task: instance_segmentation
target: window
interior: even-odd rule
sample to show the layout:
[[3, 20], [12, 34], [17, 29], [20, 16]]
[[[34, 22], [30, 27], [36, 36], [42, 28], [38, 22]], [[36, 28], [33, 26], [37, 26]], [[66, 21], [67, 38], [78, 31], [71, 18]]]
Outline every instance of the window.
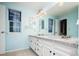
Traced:
[[48, 19], [48, 32], [52, 33], [50, 32], [52, 32], [53, 24], [53, 19]]
[[9, 13], [9, 32], [20, 32], [21, 30], [21, 12], [16, 10], [9, 9], [8, 11]]

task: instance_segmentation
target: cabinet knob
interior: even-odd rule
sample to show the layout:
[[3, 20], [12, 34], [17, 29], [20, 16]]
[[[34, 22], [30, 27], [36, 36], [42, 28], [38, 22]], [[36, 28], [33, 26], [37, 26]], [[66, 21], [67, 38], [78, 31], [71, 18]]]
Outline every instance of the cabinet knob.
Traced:
[[55, 55], [55, 53], [52, 54]]
[[2, 31], [1, 34], [5, 33], [6, 32]]
[[37, 51], [39, 50], [38, 48]]
[[52, 53], [52, 51], [49, 52]]
[[36, 51], [36, 48], [35, 49]]
[[38, 43], [37, 44], [38, 46]]
[[30, 42], [32, 42], [31, 40]]

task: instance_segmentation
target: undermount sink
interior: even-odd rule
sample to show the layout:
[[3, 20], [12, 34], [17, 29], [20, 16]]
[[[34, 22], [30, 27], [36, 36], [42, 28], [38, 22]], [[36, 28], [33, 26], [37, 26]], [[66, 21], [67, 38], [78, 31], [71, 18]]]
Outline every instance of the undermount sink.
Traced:
[[62, 36], [60, 37], [65, 39], [72, 38], [70, 36]]
[[46, 36], [43, 34], [38, 34], [38, 36]]
[[42, 34], [38, 34], [37, 36], [45, 38], [49, 38], [49, 39], [53, 38], [59, 40], [71, 40], [75, 39], [76, 41], [76, 38], [73, 38], [69, 36], [65, 36], [61, 35], [61, 36], [56, 35], [52, 35]]

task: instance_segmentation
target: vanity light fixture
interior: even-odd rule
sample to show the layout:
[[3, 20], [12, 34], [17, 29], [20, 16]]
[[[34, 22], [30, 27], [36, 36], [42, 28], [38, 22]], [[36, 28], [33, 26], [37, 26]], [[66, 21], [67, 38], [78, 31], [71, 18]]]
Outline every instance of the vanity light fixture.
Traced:
[[42, 9], [38, 15], [40, 16], [47, 15], [46, 11], [43, 10]]
[[34, 19], [42, 16], [47, 15], [47, 11], [52, 8], [56, 5], [59, 4], [59, 5], [63, 5], [63, 0], [59, 0], [59, 2], [53, 2], [48, 5], [44, 8], [40, 9], [36, 14], [36, 15], [32, 17]]
[[58, 2], [53, 2], [51, 3], [44, 8], [42, 10], [46, 12], [50, 9], [54, 7]]
[[47, 15], [47, 11], [52, 8], [56, 5], [59, 4], [61, 7], [63, 4], [63, 0], [59, 0], [59, 2], [53, 2], [48, 5], [44, 8], [40, 9], [37, 14], [38, 15], [40, 16], [38, 17], [42, 16]]
[[46, 7], [39, 10], [36, 15], [38, 15], [38, 17], [40, 17], [48, 14], [46, 12], [51, 8], [57, 4], [59, 2], [55, 2], [53, 3], [52, 3], [46, 6]]
[[38, 18], [42, 16], [47, 15], [47, 13], [43, 10], [41, 10], [41, 11], [37, 13], [37, 14], [32, 17], [34, 19]]
[[59, 6], [63, 6], [64, 2], [64, 0], [59, 0]]
[[52, 3], [46, 6], [46, 7], [39, 10], [38, 11], [36, 14], [37, 15], [32, 16], [32, 19], [35, 19], [40, 17], [43, 16], [47, 15], [47, 13], [46, 12], [51, 8], [57, 4], [57, 2], [53, 2], [55, 3]]

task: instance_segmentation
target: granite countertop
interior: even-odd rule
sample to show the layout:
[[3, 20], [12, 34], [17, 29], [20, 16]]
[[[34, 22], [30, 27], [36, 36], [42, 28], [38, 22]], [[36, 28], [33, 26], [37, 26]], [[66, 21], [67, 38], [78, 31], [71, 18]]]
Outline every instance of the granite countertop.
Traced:
[[34, 35], [30, 35], [30, 36], [43, 39], [50, 40], [54, 41], [61, 42], [69, 44], [73, 44], [78, 45], [78, 38], [62, 38], [59, 36], [40, 36]]

